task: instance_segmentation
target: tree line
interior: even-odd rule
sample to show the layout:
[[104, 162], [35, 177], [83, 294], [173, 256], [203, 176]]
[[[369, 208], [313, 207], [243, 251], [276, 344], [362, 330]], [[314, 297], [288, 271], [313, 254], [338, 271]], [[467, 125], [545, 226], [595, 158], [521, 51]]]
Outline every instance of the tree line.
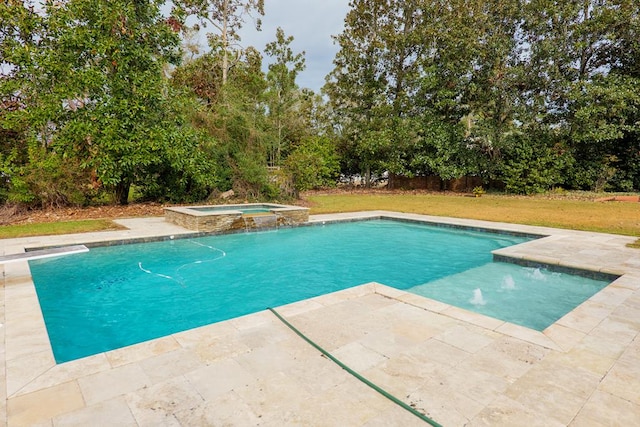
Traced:
[[436, 175], [446, 179], [468, 175], [477, 176], [517, 193], [535, 193], [555, 187], [592, 190], [633, 191], [640, 188], [640, 49], [640, 5], [633, 0], [352, 0], [343, 33], [336, 38], [340, 46], [326, 89], [340, 134], [345, 168], [369, 172], [385, 170], [404, 175]]
[[[640, 189], [640, 85], [639, 10], [634, 0], [351, 0], [343, 32], [334, 37], [339, 49], [321, 94], [297, 86], [296, 78], [305, 68], [305, 53], [291, 50], [292, 37], [280, 28], [263, 50], [243, 45], [238, 32], [247, 22], [259, 29], [264, 10], [263, 0], [174, 0], [171, 15], [162, 15], [162, 0], [72, 0], [38, 3], [9, 0], [0, 4], [0, 202], [32, 206], [77, 205], [107, 202], [126, 203], [131, 199], [194, 203], [230, 189], [245, 199], [273, 199], [296, 196], [298, 191], [335, 184], [338, 174], [362, 174], [367, 182], [373, 174], [434, 175], [447, 179], [471, 175], [511, 192], [530, 193], [555, 188], [630, 191]], [[206, 49], [192, 41], [203, 32], [207, 38]]]

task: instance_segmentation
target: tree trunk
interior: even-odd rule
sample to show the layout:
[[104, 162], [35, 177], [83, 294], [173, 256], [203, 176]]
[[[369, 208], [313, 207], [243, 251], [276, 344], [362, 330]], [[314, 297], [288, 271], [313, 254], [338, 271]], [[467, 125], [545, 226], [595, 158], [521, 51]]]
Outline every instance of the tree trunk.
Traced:
[[365, 169], [365, 188], [370, 188], [371, 186], [371, 169], [369, 165], [367, 165]]
[[131, 184], [129, 180], [124, 177], [116, 186], [115, 190], [115, 194], [116, 202], [120, 205], [127, 205], [128, 201]]
[[229, 46], [228, 35], [228, 24], [229, 4], [228, 0], [224, 2], [224, 17], [222, 25], [222, 35], [221, 33], [223, 48], [223, 53], [222, 76], [222, 84], [225, 85], [227, 81], [228, 77], [229, 66], [228, 51]]

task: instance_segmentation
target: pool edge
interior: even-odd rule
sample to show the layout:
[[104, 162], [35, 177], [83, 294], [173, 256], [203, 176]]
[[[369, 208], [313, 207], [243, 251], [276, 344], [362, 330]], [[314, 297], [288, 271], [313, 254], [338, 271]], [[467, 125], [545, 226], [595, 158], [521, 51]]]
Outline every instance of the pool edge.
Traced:
[[[11, 339], [16, 339], [10, 335], [14, 332], [7, 332], [14, 328], [12, 324], [16, 318], [14, 310], [16, 301], [11, 288], [18, 286], [22, 287], [19, 293], [21, 298], [33, 298], [35, 291], [33, 283], [27, 283], [30, 279], [30, 274], [28, 270], [28, 264], [24, 262], [11, 267], [7, 273], [7, 268], [3, 268], [3, 272], [5, 301], [5, 309], [10, 315], [5, 315], [6, 322], [5, 337]], [[32, 374], [42, 373], [46, 372], [54, 366], [42, 361], [47, 358], [46, 350], [39, 350], [36, 355], [31, 353], [25, 354], [21, 353], [18, 358], [15, 354], [6, 353], [8, 358], [6, 362], [7, 382], [7, 388], [11, 380], [11, 389], [13, 392], [9, 397], [15, 396], [17, 391], [24, 390], [24, 387], [32, 382], [33, 378], [29, 380], [21, 387], [16, 387], [13, 375], [22, 372], [29, 372]], [[604, 270], [619, 271], [623, 272], [619, 280], [625, 280], [633, 274], [640, 276], [640, 266], [634, 268], [632, 264], [625, 268], [625, 261], [614, 255], [608, 259], [616, 261], [605, 261], [601, 260], [600, 264], [608, 264], [600, 268]], [[544, 229], [550, 234], [562, 234], [570, 237], [581, 236], [608, 239], [612, 236], [602, 235], [597, 233], [577, 232], [562, 230]], [[64, 236], [57, 236], [52, 238], [50, 237], [42, 240], [56, 241], [54, 239], [64, 240]], [[560, 326], [564, 328], [564, 324], [559, 321], [549, 327], [546, 331], [556, 325]], [[115, 239], [110, 241], [115, 242], [130, 241], [130, 239], [120, 240]], [[169, 238], [169, 235], [155, 237], [165, 239]], [[593, 250], [601, 245], [596, 241]], [[30, 239], [28, 245], [33, 245], [33, 239]], [[563, 265], [563, 261], [559, 260], [557, 265]], [[496, 227], [496, 224], [490, 223], [490, 227]], [[372, 218], [371, 214], [363, 216]], [[402, 214], [397, 215], [405, 218], [406, 216]], [[543, 234], [540, 229], [536, 229], [539, 233]], [[138, 237], [141, 239], [146, 239], [149, 237]], [[534, 258], [538, 255], [534, 254], [530, 256]], [[606, 289], [614, 285], [612, 284], [604, 288]], [[568, 351], [565, 344], [563, 350]], [[584, 261], [584, 264], [589, 264], [589, 261]], [[555, 243], [553, 242], [539, 242], [542, 243]], [[188, 236], [194, 236], [191, 232]], [[49, 344], [49, 352], [52, 354]], [[621, 248], [622, 252], [627, 250]], [[322, 221], [321, 217], [317, 221]], [[558, 239], [554, 242], [558, 244]], [[23, 245], [22, 248], [28, 247]], [[382, 217], [378, 213], [377, 216]], [[7, 304], [8, 300], [11, 304]], [[33, 304], [32, 300], [29, 304]], [[503, 331], [495, 330], [504, 333]]]

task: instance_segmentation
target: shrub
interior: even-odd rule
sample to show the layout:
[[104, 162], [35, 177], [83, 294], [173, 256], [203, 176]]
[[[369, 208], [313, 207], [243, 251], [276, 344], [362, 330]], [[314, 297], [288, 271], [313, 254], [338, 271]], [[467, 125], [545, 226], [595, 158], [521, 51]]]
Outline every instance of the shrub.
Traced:
[[504, 151], [504, 158], [501, 167], [501, 177], [505, 184], [505, 191], [520, 194], [531, 194], [544, 192], [553, 187], [563, 183], [563, 172], [571, 159], [561, 143], [549, 143], [544, 136], [535, 139], [526, 135], [519, 134], [510, 136], [507, 147]]
[[29, 162], [21, 166], [16, 166], [3, 178], [7, 181], [8, 193], [8, 201], [20, 203], [30, 207], [58, 207], [70, 205], [80, 206], [88, 204], [96, 194], [98, 185], [90, 171], [85, 169], [74, 159], [66, 158], [52, 151], [47, 150], [40, 146], [31, 146], [28, 154]]
[[291, 177], [293, 182], [294, 188], [298, 191], [302, 191], [322, 187], [335, 185], [338, 176], [340, 172], [339, 158], [335, 147], [329, 138], [316, 136], [304, 138], [301, 144], [294, 149], [285, 162], [285, 169]]

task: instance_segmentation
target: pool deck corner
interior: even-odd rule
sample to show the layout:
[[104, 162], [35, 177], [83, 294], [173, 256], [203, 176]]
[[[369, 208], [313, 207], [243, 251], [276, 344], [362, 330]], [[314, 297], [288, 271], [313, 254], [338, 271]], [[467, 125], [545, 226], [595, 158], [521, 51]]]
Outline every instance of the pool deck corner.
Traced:
[[[371, 218], [391, 218], [541, 236], [535, 240], [496, 251], [495, 255], [525, 261], [618, 276], [616, 280], [542, 332], [535, 331], [375, 283], [369, 284], [275, 308], [285, 319], [356, 372], [444, 426], [577, 426], [640, 425], [640, 250], [625, 247], [634, 237], [381, 211], [311, 216], [310, 221], [317, 224]], [[291, 331], [270, 312], [264, 311], [62, 364], [55, 363], [27, 261], [0, 265], [3, 281], [0, 296], [0, 426], [116, 425], [120, 426], [203, 425], [272, 426], [295, 425], [332, 426], [425, 425], [421, 420], [357, 380]], [[2, 240], [1, 257], [21, 253], [27, 248], [152, 240], [160, 236], [198, 235], [159, 217], [118, 220], [127, 230], [71, 235]]]

